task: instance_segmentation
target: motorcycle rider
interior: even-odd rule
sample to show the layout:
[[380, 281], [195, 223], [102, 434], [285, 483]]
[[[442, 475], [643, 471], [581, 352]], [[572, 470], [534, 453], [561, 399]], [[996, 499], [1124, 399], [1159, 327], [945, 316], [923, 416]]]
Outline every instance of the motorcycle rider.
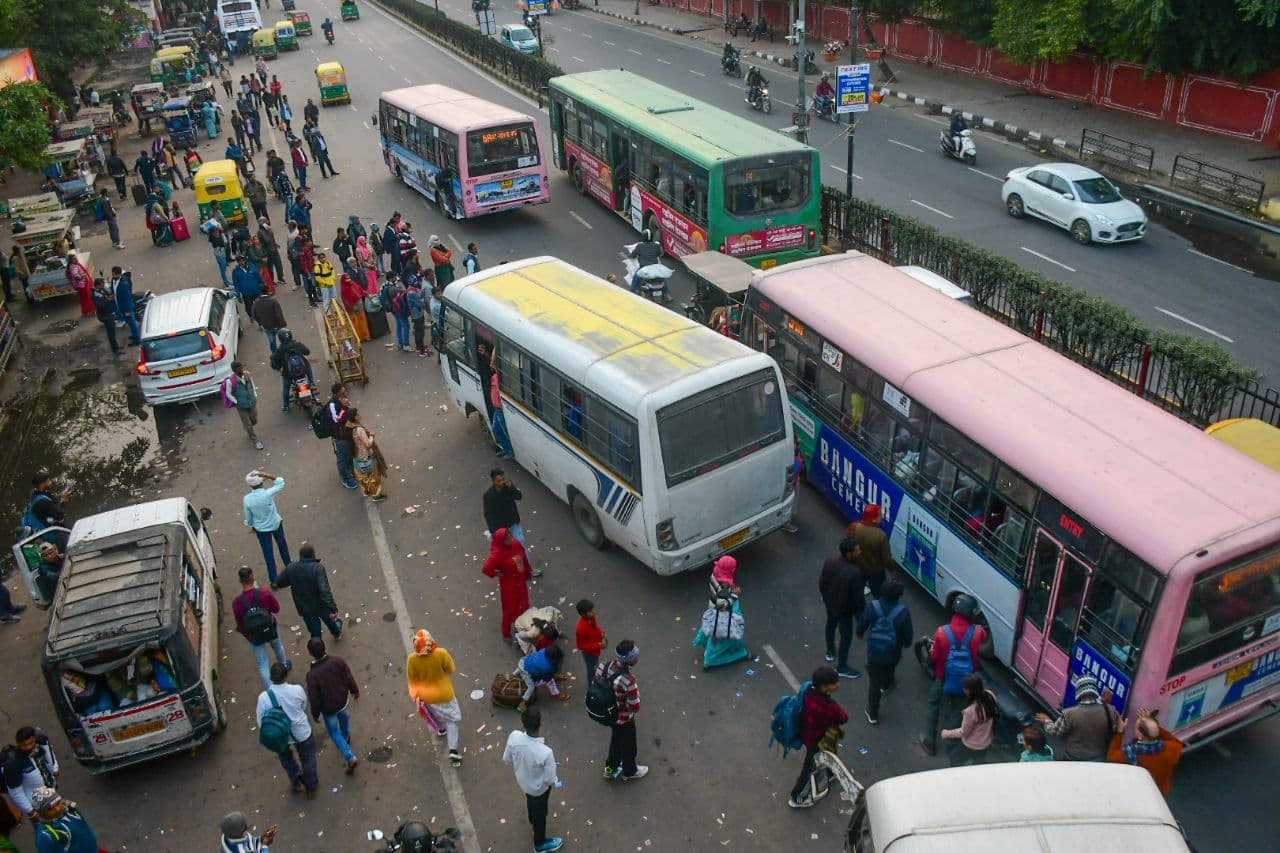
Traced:
[[[629, 257], [637, 260], [638, 264], [636, 272], [632, 277], [630, 288], [631, 292], [639, 293], [640, 271], [650, 265], [659, 263], [663, 252], [661, 244], [653, 240], [651, 231], [647, 229], [643, 233], [643, 240], [630, 252]], [[662, 298], [665, 303], [671, 301], [667, 284], [664, 279], [662, 290]]]
[[834, 98], [835, 90], [831, 84], [829, 78], [829, 74], [824, 73], [821, 78], [815, 90], [815, 96], [819, 113], [825, 113], [828, 107], [828, 103]]
[[968, 129], [968, 125], [961, 113], [955, 113], [949, 126], [950, 140], [956, 154], [959, 155], [961, 151], [961, 132]]
[[732, 70], [737, 68], [739, 64], [739, 53], [730, 42], [725, 42], [722, 57], [722, 68], [726, 70]]
[[282, 377], [283, 400], [282, 411], [289, 412], [291, 383], [304, 375], [314, 391], [315, 386], [312, 368], [308, 359], [310, 352], [308, 347], [295, 339], [291, 331], [285, 327], [277, 332], [278, 347], [275, 353], [271, 355], [270, 366], [279, 371]]
[[328, 42], [332, 43], [334, 39], [333, 26], [331, 19], [326, 17], [322, 23], [321, 28]]
[[747, 102], [753, 105], [758, 101], [761, 96], [763, 88], [768, 85], [766, 79], [756, 66], [751, 66], [747, 73], [745, 81], [747, 85]]

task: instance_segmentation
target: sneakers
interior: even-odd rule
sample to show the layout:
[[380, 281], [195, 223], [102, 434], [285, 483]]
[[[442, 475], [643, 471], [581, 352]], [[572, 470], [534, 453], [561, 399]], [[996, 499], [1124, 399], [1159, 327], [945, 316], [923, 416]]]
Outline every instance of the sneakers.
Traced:
[[344, 488], [353, 490], [359, 488], [358, 484], [354, 483], [342, 482], [341, 484]]
[[862, 673], [855, 668], [846, 666], [838, 668], [838, 675], [841, 677], [851, 679], [857, 679], [861, 678]]
[[825, 655], [825, 660], [828, 662], [834, 662], [836, 659], [835, 652], [828, 650]]
[[548, 853], [559, 850], [563, 845], [563, 839], [559, 837], [548, 837], [540, 844], [534, 846], [534, 853]]
[[543, 575], [543, 571], [539, 569], [533, 569], [531, 573], [531, 577], [536, 579], [537, 578], [541, 578]]
[[869, 710], [864, 710], [864, 715], [870, 725], [878, 725], [878, 717], [873, 715]]
[[5, 624], [13, 624], [21, 621], [20, 617], [11, 613], [0, 616], [0, 623]]
[[449, 751], [449, 758], [452, 766], [456, 768], [462, 766], [462, 757], [458, 751], [455, 749]]
[[637, 764], [636, 773], [629, 775], [624, 775], [620, 778], [625, 782], [635, 781], [643, 778], [649, 773], [649, 766]]
[[264, 450], [263, 445], [260, 440], [255, 439], [253, 443], [256, 450]]
[[798, 801], [793, 797], [788, 800], [788, 806], [794, 809], [799, 809], [810, 808], [815, 804], [811, 801]]
[[351, 775], [355, 770], [358, 764], [358, 760], [354, 758], [347, 762], [345, 772], [346, 775]]
[[798, 526], [791, 522], [787, 522], [783, 527], [784, 532], [792, 534], [799, 532]]

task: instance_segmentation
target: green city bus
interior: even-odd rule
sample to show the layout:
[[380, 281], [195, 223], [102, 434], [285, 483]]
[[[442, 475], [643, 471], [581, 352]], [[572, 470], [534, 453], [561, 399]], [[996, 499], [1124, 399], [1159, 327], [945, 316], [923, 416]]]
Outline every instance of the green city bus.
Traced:
[[678, 256], [715, 249], [764, 269], [819, 254], [820, 194], [819, 154], [815, 149], [752, 122], [623, 70], [602, 70], [554, 77], [549, 81], [554, 163], [568, 172], [575, 187], [630, 222], [637, 231], [650, 230], [668, 253]]

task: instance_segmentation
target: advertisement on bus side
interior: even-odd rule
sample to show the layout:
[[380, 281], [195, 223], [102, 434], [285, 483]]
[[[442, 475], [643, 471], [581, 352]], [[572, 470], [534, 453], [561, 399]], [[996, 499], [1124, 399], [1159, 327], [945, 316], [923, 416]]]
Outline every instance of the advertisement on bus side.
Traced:
[[474, 187], [476, 202], [481, 205], [490, 205], [508, 202], [539, 195], [541, 191], [540, 176], [535, 174], [517, 176], [513, 178], [477, 183]]
[[566, 139], [564, 145], [568, 161], [577, 160], [578, 171], [586, 191], [598, 200], [607, 205], [610, 209], [614, 209], [613, 177], [611, 168], [579, 145]]
[[[647, 192], [636, 184], [632, 184], [633, 200], [633, 210], [656, 213], [664, 250], [678, 257], [688, 254], [707, 251], [707, 235], [705, 230], [668, 207], [665, 202]], [[638, 195], [640, 204], [636, 206], [636, 195]]]
[[1094, 678], [1102, 690], [1110, 689], [1112, 693], [1111, 703], [1122, 715], [1125, 711], [1131, 683], [1129, 678], [1112, 663], [1083, 639], [1077, 639], [1073, 647], [1069, 665], [1070, 676], [1067, 680], [1062, 707], [1070, 707], [1077, 704], [1075, 695], [1074, 680], [1081, 676], [1089, 676]]
[[841, 508], [847, 518], [860, 518], [866, 504], [873, 503], [881, 506], [886, 522], [886, 529], [892, 527], [903, 496], [901, 488], [867, 461], [843, 438], [816, 418], [793, 399], [792, 412], [801, 415], [793, 420], [797, 434], [801, 435], [801, 448], [803, 453], [806, 441], [804, 428], [799, 424], [808, 423], [813, 435], [813, 447], [808, 456], [808, 476], [811, 482]]
[[1280, 650], [1276, 650], [1233, 666], [1228, 670], [1174, 694], [1171, 700], [1169, 719], [1174, 730], [1189, 725], [1269, 688], [1280, 682]]
[[793, 224], [758, 230], [726, 236], [726, 254], [737, 257], [768, 253], [802, 245], [805, 240], [805, 226], [801, 224]]

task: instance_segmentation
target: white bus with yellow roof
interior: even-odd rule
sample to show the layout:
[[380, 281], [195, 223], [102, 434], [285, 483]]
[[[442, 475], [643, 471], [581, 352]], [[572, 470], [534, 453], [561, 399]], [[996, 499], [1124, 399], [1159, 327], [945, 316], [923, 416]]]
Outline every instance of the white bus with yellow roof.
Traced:
[[588, 542], [599, 548], [612, 541], [661, 575], [697, 568], [788, 523], [794, 503], [792, 425], [779, 369], [771, 358], [554, 257], [535, 257], [457, 279], [444, 290], [442, 370], [455, 407], [465, 415], [479, 413], [491, 430], [490, 366], [481, 349], [495, 348], [502, 409], [516, 460], [571, 508], [575, 524]]

